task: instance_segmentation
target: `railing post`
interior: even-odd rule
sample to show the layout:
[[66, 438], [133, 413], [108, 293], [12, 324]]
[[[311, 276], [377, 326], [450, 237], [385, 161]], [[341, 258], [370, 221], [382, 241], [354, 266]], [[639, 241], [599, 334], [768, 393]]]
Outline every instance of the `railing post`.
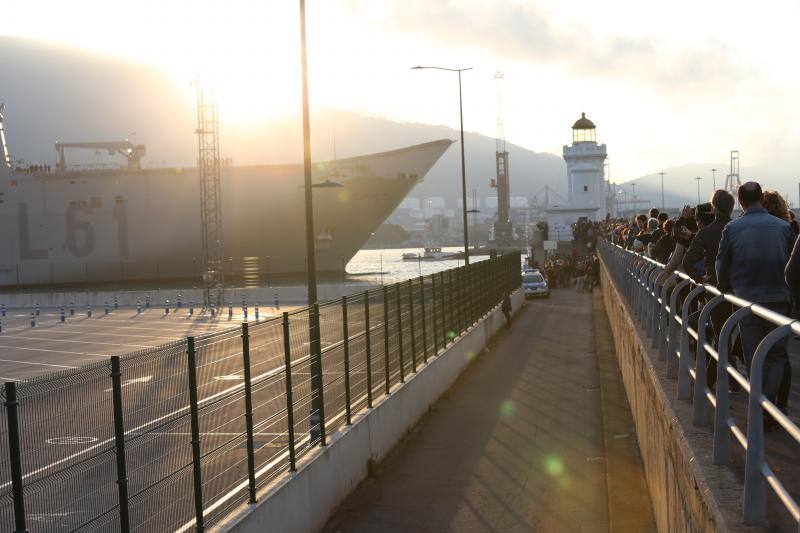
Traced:
[[659, 360], [663, 360], [666, 359], [667, 346], [667, 341], [669, 330], [671, 308], [669, 306], [669, 288], [674, 280], [673, 275], [670, 275], [665, 281], [662, 286], [661, 295], [662, 304], [659, 327]]
[[[695, 375], [693, 392], [693, 413], [692, 422], [694, 426], [707, 425], [707, 400], [705, 392], [707, 384], [707, 360], [709, 356], [704, 347], [706, 343], [706, 327], [711, 311], [718, 305], [724, 301], [724, 296], [715, 296], [715, 297], [708, 301], [701, 311], [698, 321], [698, 339], [695, 360]], [[689, 391], [681, 391], [681, 384], [679, 380], [679, 398], [689, 399]], [[687, 383], [687, 388], [691, 384]]]
[[390, 369], [389, 362], [390, 364], [389, 353], [389, 315], [388, 292], [388, 287], [384, 285], [383, 288], [383, 305], [384, 311], [383, 315], [384, 343], [384, 356], [385, 378], [385, 393], [387, 396], [390, 392]]
[[[720, 332], [717, 347], [718, 354], [716, 392], [716, 405], [714, 413], [714, 439], [712, 457], [713, 465], [727, 465], [730, 461], [730, 452], [731, 437], [728, 423], [730, 416], [728, 377], [727, 369], [730, 338], [731, 334], [741, 319], [751, 313], [749, 306], [736, 310], [725, 322]], [[751, 391], [752, 395], [752, 377], [751, 380]]]
[[313, 303], [309, 310], [310, 314], [309, 327], [310, 339], [310, 367], [312, 391], [310, 422], [310, 436], [312, 444], [319, 437], [320, 446], [326, 446], [326, 435], [324, 405], [323, 376], [319, 315], [319, 303]]
[[198, 396], [197, 391], [195, 338], [191, 335], [187, 340], [188, 372], [188, 379], [190, 406], [191, 437], [194, 491], [194, 498], [196, 525], [196, 530], [200, 532], [204, 531], [203, 503], [202, 488], [201, 454], [200, 443]]
[[5, 392], [5, 403], [7, 417], [10, 465], [12, 482], [12, 491], [15, 525], [15, 533], [27, 533], [24, 499], [21, 452], [20, 438], [18, 418], [18, 403], [15, 382], [6, 382], [4, 386]]
[[447, 270], [448, 280], [449, 306], [450, 312], [450, 322], [449, 327], [448, 336], [451, 337], [451, 342], [455, 339], [456, 335], [456, 319], [454, 314], [456, 309], [456, 306], [454, 302], [454, 295], [455, 289], [453, 283], [453, 269]]
[[[759, 344], [753, 356], [750, 368], [750, 392], [748, 400], [747, 433], [747, 446], [745, 452], [745, 468], [743, 504], [743, 521], [747, 524], [757, 524], [766, 520], [766, 480], [762, 472], [762, 467], [764, 463], [764, 440], [763, 409], [761, 405], [761, 400], [763, 389], [763, 369], [765, 358], [772, 347], [780, 340], [791, 332], [791, 324], [776, 327], [776, 328], [767, 334]], [[724, 382], [717, 386], [725, 386]]]
[[445, 305], [445, 292], [446, 292], [444, 284], [444, 270], [438, 274], [440, 274], [440, 309], [442, 317], [442, 349], [446, 348], [448, 342], [447, 321], [447, 315]]
[[652, 284], [651, 284], [653, 297], [650, 318], [651, 342], [651, 348], [658, 348], [658, 335], [659, 329], [658, 329], [661, 310], [660, 299], [660, 292], [657, 281], [661, 271], [659, 267], [655, 267], [650, 276], [652, 280]]
[[249, 503], [256, 503], [256, 489], [255, 468], [253, 426], [252, 392], [251, 379], [250, 345], [249, 340], [249, 324], [245, 321], [242, 325], [242, 346], [243, 366], [244, 388], [246, 436], [248, 476]]
[[421, 313], [422, 335], [422, 351], [423, 359], [424, 363], [427, 363], [427, 330], [426, 322], [425, 301], [425, 286], [424, 277], [420, 275], [419, 279], [420, 283], [420, 297]]
[[676, 284], [670, 296], [670, 314], [669, 314], [667, 350], [665, 360], [669, 361], [670, 358], [674, 359], [676, 356], [676, 346], [679, 339], [679, 329], [677, 319], [679, 313], [678, 298], [683, 289], [690, 284], [690, 280], [682, 280]]
[[284, 347], [285, 381], [286, 391], [287, 413], [288, 448], [289, 456], [290, 472], [296, 471], [295, 452], [294, 425], [293, 399], [292, 384], [291, 357], [289, 321], [289, 317], [288, 312], [282, 312], [282, 323]]
[[411, 344], [412, 372], [417, 373], [416, 345], [415, 332], [414, 297], [413, 284], [411, 278], [408, 281], [408, 296], [409, 300], [410, 322]]
[[342, 296], [342, 312], [343, 334], [343, 353], [345, 396], [345, 403], [346, 425], [351, 425], [351, 402], [350, 379], [349, 350], [348, 312], [347, 305], [347, 295]]
[[690, 379], [689, 372], [691, 361], [689, 353], [690, 335], [688, 331], [689, 325], [689, 308], [697, 297], [704, 292], [705, 288], [701, 285], [694, 288], [688, 295], [684, 301], [682, 307], [681, 342], [677, 368], [674, 357], [667, 360], [667, 378], [678, 378], [679, 390], [684, 386], [683, 383]]
[[369, 291], [364, 291], [364, 302], [365, 324], [365, 351], [366, 367], [367, 389], [367, 407], [372, 409], [372, 382], [371, 359], [370, 314]]
[[398, 339], [398, 355], [400, 379], [400, 383], [405, 383], [404, 374], [404, 364], [403, 341], [403, 331], [402, 308], [401, 287], [401, 283], [398, 281], [395, 285], [395, 303], [397, 327]]
[[122, 402], [120, 356], [111, 356], [112, 393], [116, 461], [119, 507], [120, 529], [123, 533], [130, 531], [129, 514], [129, 506], [126, 465], [125, 447], [124, 424]]
[[432, 291], [431, 289], [432, 297], [432, 327], [434, 350], [434, 357], [438, 354], [439, 349], [438, 340], [438, 323], [436, 283], [436, 274], [430, 275], [431, 281]]

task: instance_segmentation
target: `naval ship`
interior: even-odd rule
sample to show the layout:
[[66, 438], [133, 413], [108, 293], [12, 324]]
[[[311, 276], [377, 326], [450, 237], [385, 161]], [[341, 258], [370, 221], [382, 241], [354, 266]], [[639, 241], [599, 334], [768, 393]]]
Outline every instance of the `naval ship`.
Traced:
[[[53, 173], [11, 164], [0, 111], [0, 288], [87, 285], [102, 283], [180, 282], [201, 283], [203, 271], [200, 212], [200, 182], [197, 168], [142, 169], [140, 159], [145, 153], [144, 146], [127, 143], [56, 143], [61, 158]], [[343, 272], [347, 263], [454, 141], [443, 139], [401, 149], [313, 164], [314, 223], [317, 267], [320, 272]], [[306, 272], [303, 168], [301, 164], [279, 165], [225, 166], [221, 168], [222, 221], [225, 282]], [[127, 167], [110, 170], [69, 170], [64, 161], [64, 149], [71, 148], [105, 148], [128, 158]]]

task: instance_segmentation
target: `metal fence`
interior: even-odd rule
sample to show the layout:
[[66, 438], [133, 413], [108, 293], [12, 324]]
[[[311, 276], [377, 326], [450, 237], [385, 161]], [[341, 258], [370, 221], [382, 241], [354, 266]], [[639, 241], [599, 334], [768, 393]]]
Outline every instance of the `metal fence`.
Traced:
[[26, 382], [4, 384], [2, 392], [7, 416], [0, 416], [0, 440], [9, 450], [0, 457], [0, 529], [7, 531], [172, 531], [204, 530], [243, 502], [255, 502], [257, 490], [283, 471], [295, 470], [297, 459], [316, 446], [325, 445], [328, 433], [351, 423], [353, 416], [389, 393], [499, 303], [503, 294], [520, 286], [520, 255], [511, 254], [300, 309], [277, 317], [174, 343]]
[[[696, 426], [707, 425], [713, 407], [713, 464], [726, 465], [731, 463], [731, 442], [737, 442], [745, 451], [744, 483], [742, 517], [746, 524], [759, 524], [767, 519], [767, 485], [771, 489], [800, 528], [800, 507], [765, 459], [764, 411], [800, 446], [800, 429], [763, 394], [766, 356], [777, 343], [786, 341], [789, 336], [800, 335], [800, 323], [764, 307], [729, 294], [723, 294], [713, 286], [695, 283], [684, 272], [664, 272], [664, 265], [616, 246], [604, 243], [599, 246], [604, 262], [620, 291], [629, 301], [632, 313], [637, 316], [651, 341], [651, 347], [658, 350], [659, 360], [666, 361], [667, 377], [677, 379], [677, 398], [692, 401], [692, 423]], [[749, 380], [734, 366], [732, 354], [740, 322], [747, 317], [755, 317], [761, 321], [766, 332], [755, 351], [749, 370]], [[748, 395], [745, 430], [738, 425], [732, 413], [728, 387], [729, 377]], [[712, 391], [708, 384], [707, 361], [716, 362], [716, 388]], [[709, 326], [718, 334], [709, 335]]]

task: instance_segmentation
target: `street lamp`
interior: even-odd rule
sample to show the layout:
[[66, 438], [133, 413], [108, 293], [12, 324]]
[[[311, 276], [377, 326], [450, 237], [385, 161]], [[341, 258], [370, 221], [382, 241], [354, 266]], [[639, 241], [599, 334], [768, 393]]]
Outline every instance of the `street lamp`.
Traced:
[[712, 168], [711, 170], [712, 174], [712, 186], [714, 191], [716, 191], [716, 187], [715, 174], [717, 170], [716, 168]]
[[433, 69], [453, 72], [457, 72], [458, 76], [459, 96], [460, 127], [461, 151], [462, 194], [463, 212], [465, 266], [469, 264], [468, 229], [467, 214], [467, 202], [466, 187], [465, 164], [464, 138], [463, 119], [463, 110], [461, 80], [461, 73], [472, 69], [472, 67], [457, 69], [433, 66], [416, 66], [411, 68], [416, 70]]
[[702, 178], [702, 177], [697, 176], [699, 177], [694, 178], [697, 180], [697, 200], [698, 206], [700, 203], [700, 182]]
[[310, 353], [309, 368], [312, 394], [309, 416], [309, 431], [311, 444], [319, 439], [321, 446], [326, 444], [324, 424], [324, 405], [322, 395], [322, 370], [319, 319], [316, 306], [317, 300], [317, 290], [313, 212], [312, 175], [310, 141], [310, 131], [306, 45], [305, 8], [305, 0], [300, 0], [301, 69], [302, 73], [302, 115], [304, 166], [304, 188], [306, 231], [307, 279], [308, 302], [311, 307], [309, 314], [309, 349]]
[[666, 211], [664, 197], [664, 178], [665, 172], [660, 172], [661, 180], [661, 196], [662, 202], [661, 207], [662, 205], [662, 210]]

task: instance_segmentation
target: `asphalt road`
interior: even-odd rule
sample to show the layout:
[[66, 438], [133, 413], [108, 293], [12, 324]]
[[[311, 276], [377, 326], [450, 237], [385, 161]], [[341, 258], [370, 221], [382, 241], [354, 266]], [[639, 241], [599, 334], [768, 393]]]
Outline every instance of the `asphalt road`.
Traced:
[[[245, 500], [247, 474], [241, 336], [241, 310], [231, 320], [196, 314], [190, 317], [186, 308], [166, 315], [163, 309], [150, 309], [138, 316], [135, 309], [119, 309], [107, 315], [95, 309], [92, 319], [77, 314], [61, 324], [58, 310], [43, 310], [32, 329], [29, 314], [7, 312], [0, 337], [0, 381], [18, 381], [26, 514], [30, 531], [115, 530], [119, 528], [109, 356], [122, 354], [122, 376], [128, 486], [132, 529], [144, 531], [174, 530], [191, 524], [194, 514], [191, 436], [185, 343], [175, 343], [189, 335], [196, 335], [200, 439], [203, 469], [203, 503], [209, 522]], [[250, 349], [252, 373], [255, 463], [260, 484], [287, 467], [288, 434], [284, 373], [283, 331], [280, 320], [264, 321], [272, 310], [262, 308], [260, 324], [250, 323]], [[330, 428], [343, 424], [343, 336], [340, 306], [322, 307], [320, 320], [323, 357], [326, 419]], [[310, 390], [308, 322], [303, 313], [290, 314], [295, 426], [298, 453], [308, 446]], [[354, 405], [364, 405], [365, 390], [364, 304], [352, 306], [349, 313], [351, 383]], [[379, 301], [370, 305], [373, 385], [376, 397], [383, 393], [385, 375], [383, 305]], [[8, 456], [0, 456], [0, 530], [14, 530]], [[397, 308], [390, 305], [390, 382], [399, 381]], [[405, 349], [405, 373], [410, 372], [410, 309], [404, 300], [400, 310]], [[88, 364], [93, 366], [77, 375], [69, 370]], [[419, 327], [414, 335], [418, 353], [422, 343]], [[173, 342], [171, 346], [157, 352], [153, 348]], [[0, 433], [6, 433], [4, 418], [0, 423]]]

